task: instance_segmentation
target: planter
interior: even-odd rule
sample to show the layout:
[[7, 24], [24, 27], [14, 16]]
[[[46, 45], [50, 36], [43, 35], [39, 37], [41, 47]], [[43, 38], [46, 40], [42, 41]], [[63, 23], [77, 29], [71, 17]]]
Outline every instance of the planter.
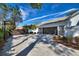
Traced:
[[[78, 49], [79, 49], [79, 36], [75, 36], [77, 37], [74, 37], [73, 41], [74, 40], [72, 47]], [[75, 42], [75, 43], [74, 44], [74, 42]]]
[[58, 43], [62, 43], [61, 37], [59, 35], [55, 35], [54, 37], [53, 35], [53, 40]]

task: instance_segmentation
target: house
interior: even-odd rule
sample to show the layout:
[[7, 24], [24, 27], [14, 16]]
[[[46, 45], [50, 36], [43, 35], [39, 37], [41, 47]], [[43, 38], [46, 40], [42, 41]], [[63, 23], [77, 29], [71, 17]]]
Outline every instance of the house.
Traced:
[[28, 34], [27, 30], [22, 27], [16, 27], [12, 34], [15, 35], [26, 34]]
[[74, 33], [79, 33], [79, 11], [78, 10], [74, 11], [76, 12], [70, 13], [70, 15], [57, 18], [54, 19], [49, 21], [43, 22], [39, 24], [38, 25], [39, 29], [39, 33], [45, 34], [49, 34], [62, 35], [68, 36], [72, 35], [71, 36], [76, 34]]
[[38, 28], [34, 29], [30, 29], [29, 28], [28, 33], [33, 33], [37, 34], [38, 32]]
[[45, 34], [56, 34], [57, 35], [62, 34], [63, 36], [64, 32], [63, 34], [64, 30], [64, 26], [65, 26], [67, 22], [64, 20], [68, 18], [68, 16], [64, 16], [66, 17], [55, 18], [57, 19], [46, 22], [42, 22], [42, 23], [38, 25], [39, 29], [39, 32]]

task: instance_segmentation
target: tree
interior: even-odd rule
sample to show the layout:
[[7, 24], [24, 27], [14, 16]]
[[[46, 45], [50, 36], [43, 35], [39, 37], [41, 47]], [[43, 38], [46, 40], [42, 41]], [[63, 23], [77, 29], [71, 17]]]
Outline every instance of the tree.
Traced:
[[0, 4], [0, 7], [3, 11], [2, 16], [3, 14], [2, 19], [2, 27], [4, 34], [4, 41], [5, 39], [5, 24], [7, 12], [9, 11], [9, 9], [8, 5], [4, 4]]
[[37, 26], [35, 25], [31, 25], [30, 28], [31, 29], [33, 30], [37, 28]]
[[[4, 39], [5, 39], [5, 31], [6, 31], [6, 26], [8, 27], [8, 30], [12, 30], [15, 29], [16, 26], [16, 23], [17, 21], [21, 20], [21, 13], [19, 9], [18, 6], [15, 7], [12, 7], [7, 4], [0, 4], [0, 8], [2, 10], [3, 13], [2, 13], [2, 28], [4, 33]], [[10, 18], [8, 22], [10, 22], [10, 25], [8, 25], [6, 24], [7, 14], [12, 13], [10, 16]], [[9, 26], [9, 27], [8, 27]]]
[[30, 3], [31, 7], [35, 9], [35, 8], [40, 9], [41, 9], [42, 5], [42, 3]]
[[16, 28], [16, 22], [18, 22], [22, 21], [21, 12], [19, 9], [19, 8], [16, 4], [16, 7], [11, 8], [12, 12], [12, 15], [11, 20], [13, 20], [13, 24], [15, 25]]

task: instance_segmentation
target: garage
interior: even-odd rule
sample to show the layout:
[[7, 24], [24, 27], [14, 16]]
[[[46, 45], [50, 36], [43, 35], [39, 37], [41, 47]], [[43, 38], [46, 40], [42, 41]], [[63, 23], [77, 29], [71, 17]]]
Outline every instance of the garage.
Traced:
[[43, 28], [43, 34], [57, 34], [57, 27], [45, 27], [47, 28]]

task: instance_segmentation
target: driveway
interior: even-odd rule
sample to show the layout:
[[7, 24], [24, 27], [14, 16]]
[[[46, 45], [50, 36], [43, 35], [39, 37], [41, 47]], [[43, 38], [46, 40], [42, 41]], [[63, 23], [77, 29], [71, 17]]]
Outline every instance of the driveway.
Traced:
[[[8, 41], [3, 48], [2, 53], [3, 56], [79, 56], [79, 50], [77, 50], [64, 46], [64, 45], [53, 42], [52, 37], [52, 35], [46, 34], [31, 34], [27, 35], [15, 35], [8, 39]], [[52, 41], [53, 44], [51, 44]]]

